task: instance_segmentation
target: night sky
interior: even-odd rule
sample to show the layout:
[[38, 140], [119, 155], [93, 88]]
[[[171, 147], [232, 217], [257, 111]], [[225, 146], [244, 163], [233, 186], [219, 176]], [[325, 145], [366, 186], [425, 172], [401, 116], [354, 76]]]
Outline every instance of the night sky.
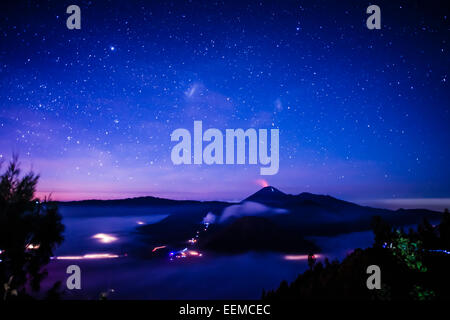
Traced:
[[[313, 192], [364, 203], [377, 203], [381, 206], [450, 204], [450, 190], [449, 19], [445, 1], [380, 1], [373, 3], [362, 1], [225, 1], [72, 1], [7, 1], [0, 6], [0, 157], [8, 161], [13, 153], [19, 153], [23, 167], [40, 173], [39, 195], [50, 194], [56, 200], [121, 198], [148, 195], [180, 199], [241, 200], [267, 183], [287, 193]], [[259, 165], [206, 165], [176, 166], [172, 164], [170, 133], [177, 128], [193, 129], [193, 120], [202, 120], [204, 129], [212, 127], [220, 129], [280, 129], [280, 169], [276, 176], [260, 176]], [[371, 3], [381, 6], [382, 30], [368, 30], [366, 9]], [[66, 7], [75, 3], [81, 7], [81, 30], [67, 30]]]

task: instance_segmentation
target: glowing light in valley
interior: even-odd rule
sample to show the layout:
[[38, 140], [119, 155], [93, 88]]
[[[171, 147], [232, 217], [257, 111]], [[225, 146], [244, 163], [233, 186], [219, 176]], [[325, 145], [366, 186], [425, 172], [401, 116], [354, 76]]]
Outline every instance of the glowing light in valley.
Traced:
[[110, 243], [118, 240], [118, 238], [112, 235], [103, 233], [99, 233], [92, 236], [93, 239], [97, 239], [99, 242], [104, 243]]
[[192, 250], [191, 250], [187, 252], [189, 255], [194, 256], [202, 256], [202, 254], [196, 251]]
[[179, 259], [181, 258], [185, 258], [189, 256], [203, 257], [202, 253], [199, 252], [194, 250], [189, 250], [186, 248], [184, 248], [184, 249], [177, 252], [170, 252], [169, 254], [170, 260], [173, 260], [173, 258]]
[[142, 221], [137, 221], [137, 224], [139, 225], [143, 225], [146, 224]]
[[164, 245], [162, 246], [158, 246], [153, 248], [152, 252], [154, 252], [160, 249], [166, 248], [166, 246]]
[[26, 249], [31, 250], [35, 250], [39, 249], [40, 245], [41, 244], [32, 245], [34, 244], [28, 244], [26, 247]]
[[259, 185], [264, 188], [264, 187], [268, 187], [269, 185], [269, 184], [266, 180], [262, 179], [258, 179], [257, 178], [256, 183]]
[[62, 256], [52, 257], [52, 259], [61, 260], [81, 260], [100, 259], [110, 259], [117, 258], [120, 256], [116, 254], [102, 253], [100, 254], [86, 254], [82, 256]]
[[[308, 260], [308, 255], [285, 255], [284, 258], [286, 260]], [[318, 254], [314, 254], [314, 258], [321, 258], [322, 255]]]

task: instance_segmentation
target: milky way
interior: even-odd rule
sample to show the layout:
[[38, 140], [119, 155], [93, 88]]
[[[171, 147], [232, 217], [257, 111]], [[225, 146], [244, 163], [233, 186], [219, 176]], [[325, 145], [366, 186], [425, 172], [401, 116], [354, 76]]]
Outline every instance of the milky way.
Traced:
[[[49, 1], [31, 5], [29, 0], [0, 6], [0, 157], [7, 159], [17, 152], [25, 169], [31, 168], [40, 174], [39, 195], [51, 193], [57, 199], [116, 198], [150, 195], [182, 199], [241, 199], [258, 189], [258, 184], [269, 184], [289, 193], [309, 192], [324, 193], [348, 199], [450, 198], [449, 72], [449, 11], [442, 1], [379, 1], [382, 17], [382, 30], [367, 30], [366, 2], [362, 1], [290, 1], [259, 2], [173, 1]], [[280, 129], [280, 168], [277, 176], [259, 176], [259, 166], [245, 165], [221, 166], [173, 166], [170, 157], [170, 133], [177, 128], [192, 129], [193, 120], [202, 120], [205, 127]], [[81, 30], [68, 30], [66, 8], [75, 3], [81, 7]]]

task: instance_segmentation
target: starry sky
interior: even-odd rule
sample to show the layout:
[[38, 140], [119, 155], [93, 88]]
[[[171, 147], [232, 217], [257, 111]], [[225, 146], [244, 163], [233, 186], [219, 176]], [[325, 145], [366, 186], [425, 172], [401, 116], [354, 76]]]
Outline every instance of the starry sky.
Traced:
[[[40, 173], [39, 196], [51, 193], [55, 200], [110, 199], [149, 195], [179, 199], [241, 200], [267, 183], [287, 193], [313, 192], [385, 207], [448, 205], [450, 201], [450, 113], [448, 80], [449, 64], [449, 8], [445, 1], [378, 1], [382, 19], [382, 30], [368, 30], [366, 8], [373, 3], [361, 1], [156, 1], [5, 1], [0, 6], [0, 157], [6, 161], [18, 152], [23, 168]], [[175, 143], [170, 141], [170, 133], [177, 128], [193, 129], [193, 120], [202, 120], [204, 128], [280, 129], [280, 169], [276, 176], [260, 176], [259, 165], [173, 165], [169, 154]], [[75, 3], [81, 7], [81, 30], [67, 30], [66, 7]]]

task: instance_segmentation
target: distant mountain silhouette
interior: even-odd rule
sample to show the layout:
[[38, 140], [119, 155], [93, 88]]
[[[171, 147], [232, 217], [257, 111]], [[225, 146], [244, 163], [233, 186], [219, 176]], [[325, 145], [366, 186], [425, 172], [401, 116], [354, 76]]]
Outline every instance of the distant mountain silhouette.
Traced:
[[258, 202], [271, 207], [281, 208], [288, 210], [290, 214], [277, 215], [273, 215], [270, 219], [275, 222], [280, 226], [296, 230], [303, 233], [304, 235], [331, 234], [361, 230], [368, 230], [373, 216], [380, 216], [393, 225], [402, 225], [419, 223], [425, 217], [431, 220], [436, 219], [440, 219], [441, 213], [436, 212], [424, 209], [400, 209], [396, 211], [362, 206], [346, 201], [340, 200], [328, 195], [318, 195], [304, 192], [297, 195], [292, 195], [286, 194], [271, 186], [268, 186], [255, 193], [244, 200]]
[[58, 206], [62, 209], [66, 216], [77, 217], [123, 216], [140, 216], [152, 214], [170, 214], [170, 216], [181, 214], [186, 215], [187, 220], [192, 213], [199, 212], [213, 208], [218, 212], [231, 204], [225, 202], [213, 201], [177, 200], [146, 196], [148, 197], [141, 197], [112, 200], [89, 200], [62, 202], [57, 202]]
[[[160, 214], [169, 214], [166, 218], [157, 223], [138, 227], [138, 233], [144, 236], [152, 244], [169, 243], [183, 245], [199, 228], [204, 217], [210, 212], [220, 218], [226, 207], [239, 206], [247, 202], [256, 202], [268, 207], [267, 213], [249, 212], [210, 226], [207, 237], [201, 243], [208, 249], [225, 251], [266, 250], [289, 251], [296, 249], [302, 251], [313, 248], [302, 238], [308, 236], [325, 236], [358, 231], [370, 230], [373, 216], [380, 216], [389, 223], [395, 226], [419, 224], [425, 216], [430, 221], [441, 219], [441, 213], [423, 209], [400, 209], [396, 211], [362, 206], [326, 195], [318, 195], [304, 192], [297, 195], [286, 194], [274, 187], [270, 186], [261, 189], [243, 200], [240, 204], [215, 201], [182, 201], [151, 197], [145, 197], [117, 200], [92, 200], [58, 203], [67, 216], [106, 216]], [[283, 214], [276, 214], [281, 211], [273, 209], [282, 209]]]
[[251, 201], [260, 203], [273, 206], [273, 205], [277, 205], [285, 203], [289, 201], [292, 196], [286, 194], [282, 192], [274, 187], [270, 186], [261, 189], [255, 193], [243, 200], [244, 201]]
[[310, 193], [305, 192], [295, 195], [286, 194], [272, 186], [268, 186], [261, 189], [255, 193], [245, 199], [244, 201], [252, 201], [257, 202], [268, 205], [277, 205], [282, 207], [293, 206], [291, 205], [313, 204], [332, 207], [355, 206], [359, 206], [353, 203], [337, 199], [328, 195], [317, 195]]
[[201, 201], [189, 200], [174, 200], [163, 198], [148, 196], [143, 197], [139, 197], [122, 199], [110, 200], [84, 200], [78, 201], [60, 202], [61, 204], [71, 206], [83, 206], [87, 205], [92, 206], [111, 206], [122, 205], [131, 206], [154, 205], [173, 205], [196, 204], [201, 203]]

